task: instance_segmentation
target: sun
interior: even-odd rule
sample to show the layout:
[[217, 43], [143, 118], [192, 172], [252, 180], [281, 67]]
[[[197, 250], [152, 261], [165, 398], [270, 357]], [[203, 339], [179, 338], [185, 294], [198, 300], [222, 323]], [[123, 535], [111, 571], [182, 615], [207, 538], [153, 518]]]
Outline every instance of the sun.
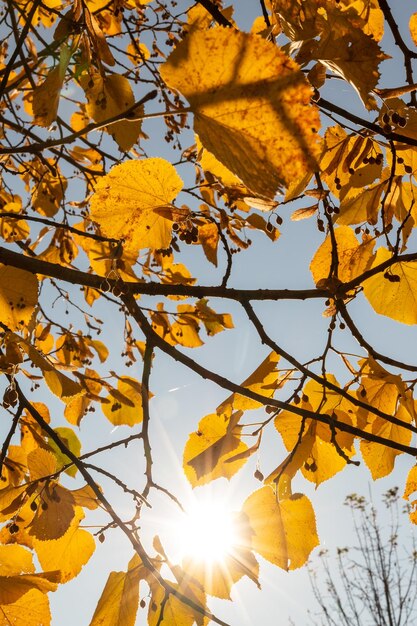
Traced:
[[233, 515], [231, 511], [225, 504], [211, 500], [195, 501], [176, 524], [175, 534], [178, 548], [182, 558], [191, 559], [207, 563], [222, 562], [233, 549], [237, 539], [233, 521]]

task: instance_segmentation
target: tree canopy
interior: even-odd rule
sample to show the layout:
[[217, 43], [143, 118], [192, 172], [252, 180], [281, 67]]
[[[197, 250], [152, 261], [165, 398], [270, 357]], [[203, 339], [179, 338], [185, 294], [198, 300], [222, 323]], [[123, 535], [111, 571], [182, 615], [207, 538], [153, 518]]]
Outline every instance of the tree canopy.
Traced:
[[[0, 358], [3, 436], [0, 454], [0, 625], [45, 626], [51, 622], [48, 594], [77, 576], [109, 533], [121, 531], [132, 554], [125, 571], [110, 571], [89, 626], [134, 626], [138, 611], [146, 614], [149, 626], [187, 626], [226, 622], [208, 608], [208, 596], [229, 599], [233, 585], [246, 576], [259, 585], [259, 556], [286, 571], [302, 567], [318, 542], [313, 500], [291, 488], [300, 475], [316, 486], [363, 459], [374, 480], [391, 474], [398, 454], [409, 457], [409, 474], [404, 476], [404, 497], [411, 502], [410, 522], [417, 523], [417, 492], [415, 387], [417, 363], [368, 339], [372, 320], [384, 315], [400, 328], [417, 324], [416, 180], [417, 122], [414, 62], [417, 57], [417, 12], [399, 26], [387, 0], [259, 0], [258, 15], [245, 31], [239, 28], [242, 3], [217, 0], [7, 0], [0, 11], [0, 110]], [[237, 476], [250, 466], [257, 486], [250, 484], [240, 511], [233, 514], [233, 543], [222, 559], [172, 558], [156, 521], [150, 547], [141, 528], [162, 498], [175, 510], [183, 507], [178, 493], [158, 479], [166, 459], [155, 454], [153, 406], [158, 377], [170, 375], [178, 366], [225, 391], [223, 401], [193, 425], [184, 444], [182, 472], [193, 488]], [[287, 242], [304, 263], [307, 241], [317, 241], [317, 250], [305, 263], [302, 280], [288, 267], [265, 266], [270, 288], [241, 273], [241, 259], [252, 252], [262, 261], [267, 245], [277, 250]], [[207, 358], [210, 343], [219, 351], [228, 334], [241, 341], [241, 327], [249, 328], [263, 358], [247, 354], [243, 378], [234, 378], [228, 360]], [[317, 353], [304, 360], [299, 343], [309, 342], [311, 303], [317, 303], [323, 330]], [[289, 319], [281, 318], [282, 303], [297, 303], [304, 315], [303, 334], [288, 348]], [[108, 421], [112, 427], [131, 427], [127, 435], [102, 444], [89, 435]], [[263, 463], [265, 444], [275, 437], [286, 449], [271, 467]], [[126, 477], [120, 473], [120, 456], [134, 448], [137, 464]], [[115, 502], [114, 490], [120, 490], [131, 504], [127, 511]], [[396, 85], [383, 68], [394, 56]], [[368, 329], [357, 316], [358, 307], [366, 307]]]

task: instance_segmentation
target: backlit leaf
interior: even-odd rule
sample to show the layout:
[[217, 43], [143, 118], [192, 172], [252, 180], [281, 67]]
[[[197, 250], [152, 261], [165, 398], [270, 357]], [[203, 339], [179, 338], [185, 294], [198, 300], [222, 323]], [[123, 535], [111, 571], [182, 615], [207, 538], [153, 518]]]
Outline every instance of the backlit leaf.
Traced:
[[182, 182], [173, 166], [162, 158], [151, 158], [141, 160], [127, 161], [112, 168], [108, 174], [100, 179], [96, 186], [91, 202], [91, 218], [99, 224], [102, 231], [106, 236], [125, 241], [124, 248], [134, 252], [144, 248], [167, 248], [171, 240], [172, 222], [156, 213], [156, 209], [170, 204], [182, 188]]
[[136, 616], [139, 600], [139, 585], [140, 579], [144, 577], [143, 567], [138, 556], [134, 556], [129, 563], [128, 572], [111, 572], [105, 586], [94, 613], [90, 626], [134, 626], [136, 620]]
[[[367, 270], [370, 266], [374, 257], [373, 250], [375, 242], [371, 237], [364, 236], [362, 242], [358, 241], [352, 229], [346, 226], [340, 226], [334, 230], [338, 261], [338, 278], [343, 282], [348, 282]], [[329, 234], [323, 243], [316, 252], [311, 262], [310, 267], [315, 284], [318, 284], [320, 280], [328, 278], [332, 262], [332, 240]]]
[[12, 330], [21, 330], [28, 325], [38, 299], [38, 281], [35, 275], [20, 269], [0, 264], [0, 317], [2, 322]]
[[60, 582], [65, 583], [78, 575], [82, 568], [88, 561], [92, 555], [95, 549], [95, 542], [91, 533], [79, 527], [80, 522], [84, 517], [82, 510], [78, 508], [75, 516], [70, 526], [63, 536], [55, 540], [41, 541], [35, 538], [33, 542], [41, 567], [45, 570], [59, 570]]
[[120, 393], [116, 395], [109, 394], [108, 398], [111, 402], [102, 404], [102, 409], [104, 414], [111, 423], [115, 425], [127, 425], [132, 426], [141, 422], [143, 418], [141, 386], [135, 379], [128, 377], [121, 377], [118, 382], [117, 390]]
[[253, 532], [251, 543], [253, 550], [269, 561], [285, 570], [292, 570], [302, 566], [307, 560], [310, 553], [319, 543], [314, 512], [310, 502], [307, 497], [301, 494], [295, 494], [285, 499], [278, 501], [273, 489], [268, 485], [251, 494], [244, 503], [242, 511], [246, 516]]
[[160, 70], [162, 77], [169, 86], [177, 90], [187, 98], [195, 115], [194, 128], [203, 146], [237, 176], [254, 192], [272, 198], [280, 185], [286, 185], [315, 170], [318, 153], [317, 132], [320, 124], [316, 108], [310, 102], [312, 93], [298, 65], [274, 45], [258, 36], [218, 27], [207, 31], [193, 30], [176, 48]]
[[231, 478], [245, 463], [247, 459], [241, 457], [231, 462], [226, 462], [229, 458], [247, 450], [247, 445], [240, 440], [240, 428], [237, 424], [242, 412], [238, 412], [229, 418], [224, 414], [214, 414], [206, 416], [199, 422], [198, 430], [190, 435], [185, 447], [183, 461], [184, 472], [193, 487], [204, 484], [220, 477]]
[[[117, 74], [102, 76], [99, 72], [95, 72], [90, 75], [83, 75], [80, 79], [81, 84], [86, 94], [88, 101], [86, 109], [89, 115], [98, 123], [104, 122], [121, 114], [128, 109], [134, 104], [135, 100], [130, 83], [126, 77]], [[122, 151], [129, 151], [139, 138], [141, 126], [141, 121], [123, 121], [113, 123], [106, 127], [107, 132], [114, 138]]]
[[[367, 299], [376, 312], [403, 323], [412, 325], [417, 323], [417, 262], [400, 262], [392, 264], [383, 277], [379, 274], [373, 276], [363, 282], [364, 293]], [[373, 268], [391, 258], [391, 253], [385, 248], [379, 248], [372, 266]]]

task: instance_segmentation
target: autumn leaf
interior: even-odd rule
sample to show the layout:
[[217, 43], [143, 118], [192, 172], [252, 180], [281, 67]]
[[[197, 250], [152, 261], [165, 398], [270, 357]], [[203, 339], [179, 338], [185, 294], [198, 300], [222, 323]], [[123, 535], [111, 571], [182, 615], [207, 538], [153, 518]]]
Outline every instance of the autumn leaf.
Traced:
[[135, 252], [144, 248], [166, 248], [170, 245], [172, 222], [156, 213], [155, 209], [170, 204], [182, 188], [182, 182], [173, 166], [162, 158], [151, 158], [142, 160], [128, 161], [113, 167], [109, 173], [100, 179], [96, 186], [91, 202], [91, 218], [99, 224], [102, 231], [106, 236], [124, 241], [124, 247], [129, 251]]
[[[80, 83], [85, 92], [88, 101], [86, 109], [88, 114], [98, 123], [103, 123], [123, 113], [134, 105], [135, 100], [130, 83], [126, 77], [116, 74], [102, 76], [99, 72], [95, 72], [88, 75], [80, 76]], [[121, 120], [113, 123], [106, 127], [107, 132], [113, 137], [121, 150], [128, 151], [136, 142], [140, 136], [141, 120], [135, 121], [129, 121]]]
[[225, 414], [211, 414], [200, 420], [197, 432], [191, 433], [184, 449], [183, 462], [184, 472], [193, 487], [204, 484], [222, 476], [229, 479], [245, 464], [247, 459], [242, 457], [228, 463], [229, 458], [247, 450], [246, 444], [241, 441], [240, 436], [241, 429], [237, 424], [242, 412], [237, 412], [228, 418]]
[[0, 264], [0, 316], [3, 323], [12, 330], [23, 330], [23, 327], [28, 325], [38, 299], [38, 281], [35, 275], [20, 269]]
[[183, 571], [179, 566], [171, 567], [177, 582], [171, 584], [177, 591], [188, 598], [201, 607], [201, 612], [199, 612], [184, 602], [178, 599], [174, 594], [170, 593], [167, 599], [165, 590], [160, 583], [153, 579], [148, 580], [151, 593], [151, 599], [149, 604], [148, 619], [148, 626], [208, 626], [208, 621], [203, 612], [206, 606], [206, 599], [204, 591], [197, 580], [190, 577], [187, 572]]
[[[81, 452], [81, 442], [73, 430], [66, 427], [59, 427], [54, 429], [55, 432], [59, 437], [62, 442], [77, 458]], [[59, 469], [66, 465], [71, 463], [69, 457], [62, 452], [53, 440], [49, 438], [48, 445], [55, 455]], [[74, 478], [78, 470], [73, 464], [64, 471]]]
[[71, 49], [67, 46], [63, 45], [60, 52], [60, 57], [59, 64], [48, 73], [46, 78], [43, 83], [34, 89], [32, 105], [34, 116], [34, 123], [40, 126], [49, 127], [56, 118], [59, 104], [60, 94], [64, 81], [66, 72], [72, 53]]
[[[337, 276], [343, 282], [349, 282], [366, 271], [372, 263], [374, 257], [373, 250], [375, 243], [371, 237], [365, 235], [362, 242], [358, 241], [352, 229], [346, 226], [341, 226], [334, 229], [334, 236], [336, 244], [335, 254], [337, 254], [338, 264]], [[316, 286], [321, 279], [326, 279], [329, 277], [333, 259], [333, 250], [332, 239], [329, 234], [316, 252], [311, 262], [310, 267]]]
[[132, 426], [141, 422], [143, 418], [141, 386], [136, 380], [130, 377], [121, 377], [118, 381], [117, 390], [111, 390], [107, 398], [109, 402], [103, 403], [102, 408], [104, 414], [111, 423], [115, 425], [127, 425]]
[[55, 366], [26, 340], [18, 337], [19, 344], [28, 355], [32, 363], [42, 371], [46, 384], [52, 392], [64, 402], [73, 397], [85, 393], [85, 391], [79, 383], [71, 379], [54, 367]]
[[[364, 460], [371, 473], [373, 480], [389, 475], [394, 468], [396, 458], [402, 451], [393, 448], [389, 448], [372, 441], [362, 440], [360, 444], [360, 449]], [[411, 444], [412, 432], [408, 429], [389, 422], [389, 421], [376, 415], [374, 419], [365, 430], [373, 434], [406, 446]], [[395, 416], [407, 425], [411, 423], [411, 415], [401, 403], [396, 411]]]
[[67, 582], [78, 575], [84, 565], [88, 562], [95, 550], [95, 542], [93, 537], [90, 532], [79, 527], [80, 522], [85, 517], [80, 507], [77, 507], [75, 516], [72, 521], [67, 531], [58, 539], [44, 541], [34, 538], [33, 542], [33, 546], [37, 554], [41, 567], [45, 570], [59, 570], [59, 582], [63, 583]]
[[195, 116], [194, 128], [203, 146], [240, 179], [251, 191], [273, 198], [280, 185], [288, 185], [293, 181], [316, 169], [318, 150], [317, 132], [320, 125], [316, 108], [310, 103], [311, 91], [298, 65], [275, 46], [256, 35], [219, 27], [206, 31], [193, 30], [176, 48], [159, 71], [168, 85], [186, 97]]
[[310, 502], [307, 497], [301, 494], [293, 494], [288, 498], [278, 501], [273, 489], [268, 485], [251, 494], [243, 504], [242, 512], [247, 518], [248, 523], [252, 530], [251, 545], [253, 550], [269, 561], [285, 570], [291, 570], [301, 567], [307, 560], [310, 553], [319, 543], [316, 528], [315, 515]]
[[409, 26], [411, 37], [415, 46], [417, 46], [417, 13], [413, 13], [410, 17], [409, 22]]
[[[411, 325], [417, 323], [417, 263], [412, 261], [393, 263], [381, 277], [381, 273], [370, 277], [363, 283], [363, 287], [365, 296], [375, 311], [402, 323]], [[386, 248], [380, 247], [372, 264], [372, 268], [390, 259], [392, 255]]]
[[[274, 394], [279, 385], [280, 375], [277, 369], [277, 365], [280, 359], [278, 354], [272, 351], [248, 378], [243, 382], [241, 386], [255, 393], [269, 397], [273, 397]], [[227, 407], [233, 407], [234, 410], [246, 410], [258, 408], [263, 405], [257, 401], [237, 393], [234, 393], [216, 408], [218, 413], [228, 410]]]
[[129, 563], [127, 572], [111, 572], [105, 586], [94, 613], [90, 626], [134, 626], [139, 602], [139, 585], [140, 579], [145, 577], [144, 568], [138, 556], [136, 554]]

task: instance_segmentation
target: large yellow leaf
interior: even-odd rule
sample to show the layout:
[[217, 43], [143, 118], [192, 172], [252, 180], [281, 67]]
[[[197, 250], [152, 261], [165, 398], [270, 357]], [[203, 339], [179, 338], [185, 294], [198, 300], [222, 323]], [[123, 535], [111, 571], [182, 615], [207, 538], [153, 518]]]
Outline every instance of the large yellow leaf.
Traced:
[[35, 275], [20, 269], [0, 264], [0, 318], [3, 324], [14, 330], [21, 330], [28, 325], [38, 299], [38, 281]]
[[[338, 278], [343, 282], [348, 282], [368, 269], [372, 262], [373, 258], [373, 254], [374, 240], [364, 235], [362, 243], [358, 241], [352, 229], [346, 226], [341, 226], [334, 230], [337, 250], [338, 262]], [[310, 268], [316, 285], [321, 279], [328, 279], [332, 261], [332, 240], [329, 234], [323, 243], [316, 252], [311, 262]]]
[[128, 251], [135, 252], [144, 248], [166, 248], [170, 246], [172, 222], [155, 212], [155, 209], [169, 205], [182, 188], [182, 182], [173, 166], [162, 158], [151, 158], [141, 160], [127, 161], [112, 168], [108, 174], [100, 179], [91, 200], [91, 218], [99, 224], [102, 233], [109, 237], [124, 240], [124, 246]]
[[[134, 95], [130, 84], [127, 78], [118, 74], [103, 77], [100, 73], [96, 72], [90, 75], [85, 75], [81, 76], [80, 81], [88, 100], [87, 109], [88, 114], [98, 123], [104, 122], [122, 113], [131, 107], [135, 101]], [[120, 121], [109, 125], [106, 129], [118, 144], [121, 150], [128, 151], [135, 143], [140, 135], [141, 121]]]
[[60, 574], [60, 582], [65, 583], [78, 575], [82, 568], [88, 561], [92, 555], [95, 549], [95, 542], [93, 536], [87, 531], [79, 528], [80, 521], [85, 517], [81, 508], [77, 507], [76, 514], [70, 526], [63, 536], [56, 540], [42, 541], [35, 538], [33, 542], [41, 567], [45, 570], [59, 570]]
[[121, 377], [118, 382], [117, 393], [110, 393], [108, 397], [109, 403], [102, 403], [102, 409], [104, 414], [113, 425], [127, 425], [132, 426], [141, 422], [143, 418], [141, 386], [135, 379], [128, 377]]
[[292, 570], [304, 565], [312, 549], [319, 544], [316, 528], [315, 514], [308, 498], [301, 494], [295, 494], [283, 500], [278, 501], [273, 489], [267, 485], [251, 494], [245, 502], [241, 511], [247, 516], [248, 522], [253, 532], [251, 543], [253, 550], [272, 563], [286, 570]]
[[32, 558], [32, 553], [21, 545], [14, 545], [0, 545], [0, 576], [4, 577], [26, 573], [34, 573], [35, 569]]
[[0, 609], [0, 626], [33, 626], [49, 626], [51, 622], [51, 614], [49, 606], [49, 601], [47, 595], [41, 591], [32, 587], [22, 596], [18, 600], [12, 604], [2, 605]]
[[[387, 316], [397, 321], [411, 325], [417, 323], [417, 262], [400, 262], [392, 264], [386, 273], [379, 273], [364, 281], [363, 286], [365, 295], [371, 305], [377, 313]], [[372, 266], [375, 267], [391, 258], [391, 253], [385, 248], [379, 248]]]
[[317, 109], [310, 102], [312, 92], [298, 65], [277, 47], [259, 36], [220, 27], [209, 30], [194, 30], [179, 44], [159, 71], [166, 83], [186, 97], [195, 116], [194, 128], [203, 146], [240, 179], [251, 190], [264, 196], [273, 197], [280, 185], [287, 185], [315, 170], [318, 153], [317, 131], [320, 125]]
[[[190, 435], [184, 450], [183, 462], [184, 472], [193, 487], [205, 484], [220, 477], [230, 478], [246, 463], [247, 459], [243, 454], [248, 448], [240, 439], [241, 428], [237, 424], [242, 412], [238, 412], [229, 418], [224, 414], [213, 414], [205, 416], [199, 423], [198, 430]], [[237, 459], [228, 461], [238, 455]]]
[[93, 616], [90, 626], [134, 626], [139, 600], [139, 583], [140, 579], [145, 577], [139, 557], [135, 556], [129, 563], [128, 572], [111, 572], [109, 576]]
[[[281, 435], [286, 449], [290, 452], [290, 456], [273, 471], [267, 479], [269, 483], [275, 482], [283, 473], [292, 478], [299, 468], [304, 477], [318, 485], [322, 482], [330, 478], [345, 467], [347, 461], [339, 452], [334, 444], [334, 439], [343, 451], [344, 455], [350, 457], [355, 453], [352, 435], [336, 430], [334, 434], [329, 426], [310, 419], [305, 419], [303, 431], [301, 433], [302, 417], [290, 411], [282, 411], [275, 419], [274, 423], [276, 428]], [[338, 393], [324, 388], [315, 381], [308, 381], [303, 390], [301, 408], [314, 412], [327, 413], [339, 421], [356, 424], [356, 407], [346, 399], [341, 399]], [[329, 374], [327, 380], [333, 384], [337, 385], [336, 379]]]
[[[386, 476], [392, 472], [396, 458], [401, 452], [401, 451], [373, 442], [362, 440], [360, 444], [360, 448], [363, 458], [371, 473], [373, 480]], [[373, 422], [365, 430], [377, 436], [386, 438], [394, 442], [409, 445], [411, 441], [412, 433], [409, 429], [403, 428], [377, 416]], [[411, 421], [411, 416], [404, 406], [401, 404], [394, 415], [408, 425]]]

